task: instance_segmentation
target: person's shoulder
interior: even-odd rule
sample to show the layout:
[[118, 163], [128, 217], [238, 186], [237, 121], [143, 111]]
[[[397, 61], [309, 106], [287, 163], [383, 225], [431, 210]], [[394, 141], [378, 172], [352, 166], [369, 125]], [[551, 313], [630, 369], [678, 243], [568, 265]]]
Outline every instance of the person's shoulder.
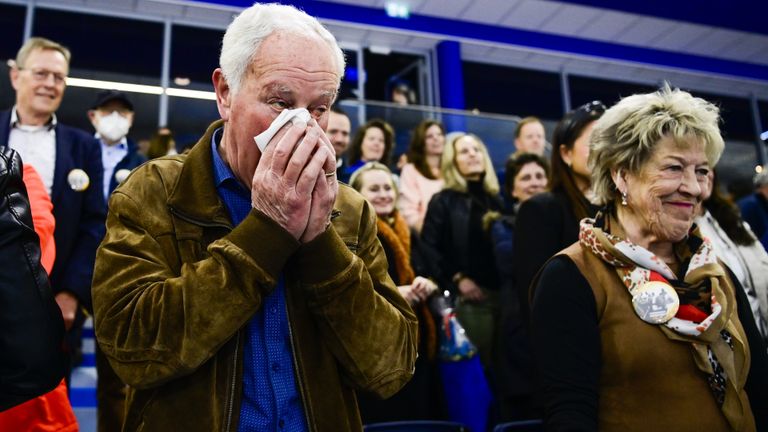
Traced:
[[340, 213], [339, 217], [343, 217], [347, 214], [353, 214], [359, 216], [363, 209], [367, 206], [368, 202], [366, 200], [358, 191], [344, 183], [339, 183], [339, 187], [336, 199], [335, 207]]
[[405, 177], [421, 175], [417, 169], [416, 168], [414, 164], [409, 162], [404, 165], [401, 170], [400, 174], [401, 178]]
[[748, 207], [753, 206], [757, 204], [757, 194], [753, 193], [746, 196], [745, 196], [737, 201], [737, 205], [740, 207]]
[[127, 140], [127, 147], [128, 153], [126, 156], [126, 160], [128, 163], [128, 168], [132, 169], [142, 164], [148, 160], [146, 156], [138, 152], [138, 145], [132, 140], [129, 137]]
[[445, 188], [434, 194], [430, 201], [430, 203], [442, 204], [446, 203], [451, 202], [457, 198], [464, 195], [460, 192], [452, 189]]
[[586, 289], [589, 292], [589, 284], [579, 268], [573, 258], [565, 254], [561, 253], [549, 259], [541, 268], [536, 278], [533, 283], [533, 287], [535, 295], [534, 298], [544, 296], [548, 296], [557, 293], [563, 293], [565, 288], [574, 288], [578, 286], [582, 290]]
[[56, 134], [62, 134], [65, 139], [72, 142], [76, 142], [91, 146], [97, 146], [98, 142], [94, 136], [83, 130], [60, 122], [56, 124]]
[[519, 213], [529, 213], [533, 212], [535, 213], [550, 214], [554, 211], [563, 207], [563, 201], [557, 194], [550, 192], [543, 192], [545, 193], [538, 194], [530, 198], [523, 203], [519, 209]]
[[126, 179], [118, 185], [115, 191], [124, 194], [129, 195], [139, 200], [150, 199], [161, 189], [168, 195], [176, 183], [183, 167], [187, 154], [178, 154], [176, 155], [166, 156], [150, 160], [132, 170]]
[[345, 184], [340, 183], [332, 215], [332, 223], [341, 237], [346, 241], [354, 241], [359, 238], [364, 227], [370, 224], [368, 222], [376, 218], [375, 211], [365, 198], [353, 188]]
[[560, 278], [564, 277], [581, 276], [581, 273], [573, 258], [564, 253], [560, 253], [555, 255], [542, 266], [541, 273], [541, 277], [555, 277]]

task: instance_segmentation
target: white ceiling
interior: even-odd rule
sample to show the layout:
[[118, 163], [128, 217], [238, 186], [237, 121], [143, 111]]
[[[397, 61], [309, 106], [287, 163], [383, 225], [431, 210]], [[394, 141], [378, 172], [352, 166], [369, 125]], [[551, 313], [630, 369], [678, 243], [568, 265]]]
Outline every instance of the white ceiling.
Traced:
[[[411, 13], [585, 39], [763, 65], [768, 65], [768, 36], [740, 31], [548, 0], [398, 0], [410, 5]], [[626, 80], [655, 85], [666, 80], [677, 86], [709, 92], [768, 99], [768, 76], [763, 80], [742, 78], [652, 65], [572, 54], [564, 51], [535, 49], [524, 46], [486, 42], [481, 39], [461, 38], [462, 56], [466, 60], [595, 77]], [[0, 0], [7, 3], [26, 4], [33, 2], [38, 6], [107, 14], [115, 14], [157, 20], [170, 19], [175, 22], [224, 29], [238, 9], [181, 0]], [[451, 38], [443, 35], [369, 26], [335, 20], [322, 20], [344, 46], [363, 47], [373, 45], [390, 48], [395, 51], [428, 52], [439, 42]], [[384, 8], [385, 0], [332, 0], [351, 5]]]

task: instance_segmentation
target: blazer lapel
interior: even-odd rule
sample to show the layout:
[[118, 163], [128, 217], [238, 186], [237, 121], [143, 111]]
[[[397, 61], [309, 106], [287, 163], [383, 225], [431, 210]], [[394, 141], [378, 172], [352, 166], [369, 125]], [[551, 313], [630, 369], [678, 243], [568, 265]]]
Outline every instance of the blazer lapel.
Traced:
[[68, 142], [66, 133], [57, 123], [56, 128], [56, 153], [54, 174], [54, 178], [51, 195], [51, 199], [53, 203], [57, 203], [65, 188], [69, 188], [67, 181], [67, 175], [74, 165], [68, 148], [67, 147]]

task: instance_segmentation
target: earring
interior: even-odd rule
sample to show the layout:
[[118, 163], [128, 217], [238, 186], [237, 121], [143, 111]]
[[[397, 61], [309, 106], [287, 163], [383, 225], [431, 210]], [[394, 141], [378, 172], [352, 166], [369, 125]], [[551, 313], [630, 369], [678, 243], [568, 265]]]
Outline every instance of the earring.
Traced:
[[626, 192], [622, 192], [621, 195], [622, 195], [622, 199], [621, 203], [623, 206], [627, 206], [627, 194]]

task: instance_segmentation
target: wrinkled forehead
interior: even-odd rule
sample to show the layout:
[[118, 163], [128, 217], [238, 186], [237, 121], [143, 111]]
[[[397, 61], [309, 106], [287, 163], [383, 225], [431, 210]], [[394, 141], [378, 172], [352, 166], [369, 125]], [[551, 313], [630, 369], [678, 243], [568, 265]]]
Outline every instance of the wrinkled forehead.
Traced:
[[676, 136], [667, 135], [661, 138], [654, 147], [651, 156], [652, 159], [660, 160], [663, 159], [676, 159], [682, 162], [698, 165], [709, 164], [706, 148], [706, 144], [703, 138], [694, 135]]
[[68, 72], [68, 64], [65, 56], [58, 50], [50, 48], [34, 48], [24, 60], [24, 64], [19, 66], [26, 68], [44, 68], [58, 72]]
[[251, 61], [251, 71], [257, 71], [264, 70], [277, 63], [283, 66], [292, 67], [311, 73], [323, 73], [332, 74], [340, 84], [339, 66], [334, 50], [330, 43], [314, 33], [302, 34], [290, 31], [278, 30], [266, 37], [260, 45]]

